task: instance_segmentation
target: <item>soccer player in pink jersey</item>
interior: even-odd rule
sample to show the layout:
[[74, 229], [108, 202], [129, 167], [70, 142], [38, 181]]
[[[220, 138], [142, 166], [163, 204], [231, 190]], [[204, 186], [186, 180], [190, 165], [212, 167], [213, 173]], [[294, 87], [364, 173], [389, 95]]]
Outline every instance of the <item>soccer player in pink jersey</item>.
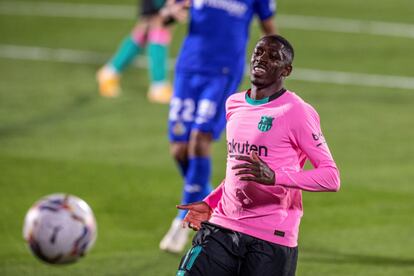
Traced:
[[[295, 275], [298, 251], [297, 244], [300, 220], [303, 214], [302, 201], [302, 191], [338, 191], [340, 186], [339, 173], [322, 133], [318, 114], [311, 106], [294, 93], [284, 88], [284, 79], [291, 74], [294, 54], [292, 45], [280, 35], [264, 36], [256, 45], [250, 63], [251, 89], [230, 96], [226, 103], [226, 131], [228, 150], [226, 176], [224, 181], [202, 201], [176, 207], [189, 211], [183, 222], [198, 232], [193, 240], [193, 246], [181, 260], [177, 275], [212, 275], [216, 276], [229, 275]], [[306, 160], [310, 161], [314, 168], [309, 170], [303, 170]]]

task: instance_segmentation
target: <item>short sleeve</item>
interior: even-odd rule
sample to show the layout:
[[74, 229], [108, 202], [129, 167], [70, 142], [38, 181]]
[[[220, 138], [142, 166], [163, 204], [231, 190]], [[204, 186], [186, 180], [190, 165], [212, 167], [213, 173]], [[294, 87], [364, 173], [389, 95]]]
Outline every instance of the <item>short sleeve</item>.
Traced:
[[261, 20], [265, 20], [269, 18], [275, 14], [276, 12], [276, 1], [272, 0], [255, 0], [254, 5], [254, 10], [255, 14], [257, 14], [260, 19]]

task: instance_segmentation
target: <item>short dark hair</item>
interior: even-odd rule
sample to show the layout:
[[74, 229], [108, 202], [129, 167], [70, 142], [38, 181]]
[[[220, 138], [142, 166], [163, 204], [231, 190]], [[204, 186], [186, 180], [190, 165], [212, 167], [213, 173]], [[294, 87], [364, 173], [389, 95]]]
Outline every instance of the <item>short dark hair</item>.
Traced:
[[263, 37], [259, 40], [265, 40], [276, 41], [283, 45], [284, 46], [282, 50], [290, 60], [290, 63], [292, 63], [294, 58], [294, 51], [293, 47], [289, 41], [287, 39], [280, 35], [268, 35]]

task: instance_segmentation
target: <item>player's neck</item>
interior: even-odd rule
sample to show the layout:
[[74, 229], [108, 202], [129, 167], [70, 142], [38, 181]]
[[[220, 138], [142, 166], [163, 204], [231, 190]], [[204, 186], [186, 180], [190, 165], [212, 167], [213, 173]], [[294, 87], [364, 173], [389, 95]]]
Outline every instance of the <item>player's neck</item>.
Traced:
[[260, 87], [253, 85], [252, 85], [250, 93], [250, 98], [256, 100], [260, 100], [265, 98], [270, 97], [274, 94], [276, 94], [283, 90], [284, 90], [283, 85], [283, 83], [279, 83], [271, 85], [264, 87]]

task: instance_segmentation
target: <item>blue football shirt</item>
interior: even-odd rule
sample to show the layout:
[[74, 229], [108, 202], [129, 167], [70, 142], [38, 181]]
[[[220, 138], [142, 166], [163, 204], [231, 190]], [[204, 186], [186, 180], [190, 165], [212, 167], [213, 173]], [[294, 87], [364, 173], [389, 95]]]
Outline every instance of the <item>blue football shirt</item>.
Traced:
[[177, 71], [186, 72], [200, 72], [225, 74], [238, 73], [244, 68], [246, 48], [249, 35], [249, 29], [253, 16], [257, 15], [262, 21], [274, 15], [276, 5], [274, 0], [193, 0], [190, 12], [191, 17], [188, 29], [188, 33], [184, 41], [178, 58], [176, 67]]

